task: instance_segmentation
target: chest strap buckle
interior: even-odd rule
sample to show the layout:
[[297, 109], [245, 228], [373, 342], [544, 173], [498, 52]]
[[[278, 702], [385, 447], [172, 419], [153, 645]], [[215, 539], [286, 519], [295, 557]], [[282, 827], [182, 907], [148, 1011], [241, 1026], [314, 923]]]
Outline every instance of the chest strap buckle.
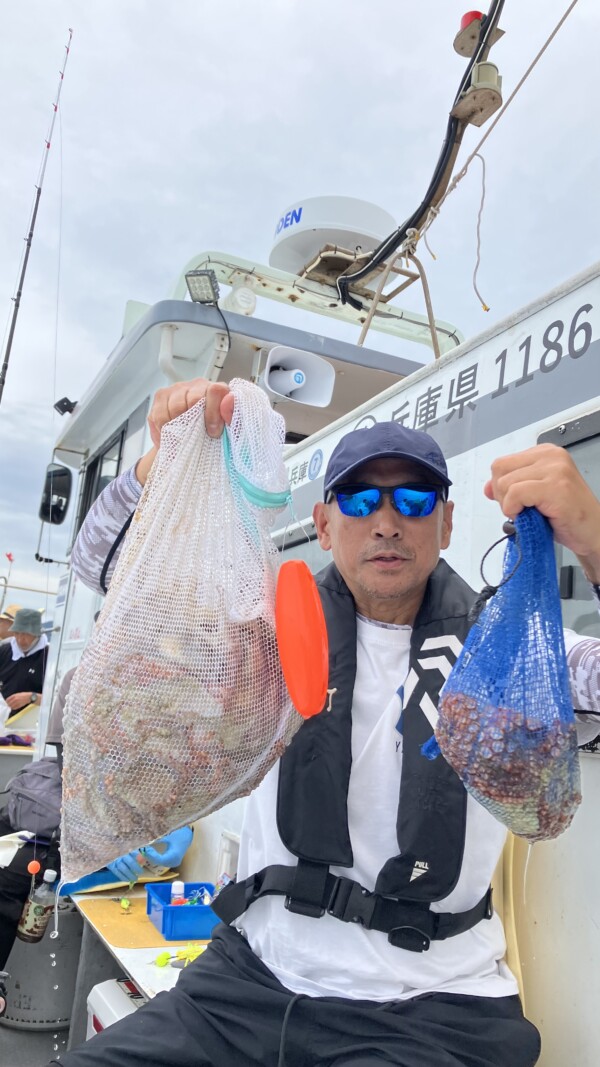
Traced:
[[359, 923], [367, 929], [371, 928], [374, 911], [377, 901], [377, 896], [353, 880], [342, 877], [336, 877], [327, 907], [328, 913], [345, 922], [352, 922]]

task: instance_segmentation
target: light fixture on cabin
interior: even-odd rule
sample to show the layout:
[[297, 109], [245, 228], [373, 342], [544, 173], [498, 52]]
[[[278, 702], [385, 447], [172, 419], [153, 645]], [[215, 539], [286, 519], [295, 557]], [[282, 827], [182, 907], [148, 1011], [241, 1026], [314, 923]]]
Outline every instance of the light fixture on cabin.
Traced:
[[68, 413], [72, 413], [76, 406], [76, 402], [71, 401], [68, 397], [65, 396], [56, 402], [53, 406], [56, 411], [61, 415]]
[[187, 285], [192, 301], [204, 304], [217, 304], [219, 297], [219, 286], [215, 272], [210, 269], [200, 269], [189, 271], [185, 276]]

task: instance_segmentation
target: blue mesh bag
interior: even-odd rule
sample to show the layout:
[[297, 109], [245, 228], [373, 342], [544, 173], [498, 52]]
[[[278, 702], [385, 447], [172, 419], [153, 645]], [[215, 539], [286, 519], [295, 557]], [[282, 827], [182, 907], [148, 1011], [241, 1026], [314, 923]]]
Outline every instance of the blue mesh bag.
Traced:
[[552, 530], [546, 519], [535, 508], [527, 508], [515, 519], [515, 534], [509, 537], [505, 553], [502, 581], [470, 630], [463, 649], [441, 693], [435, 738], [424, 747], [424, 754], [433, 759], [440, 750], [474, 798], [512, 831], [532, 842], [554, 838], [569, 827], [581, 799], [577, 735], [570, 691], [555, 565]]

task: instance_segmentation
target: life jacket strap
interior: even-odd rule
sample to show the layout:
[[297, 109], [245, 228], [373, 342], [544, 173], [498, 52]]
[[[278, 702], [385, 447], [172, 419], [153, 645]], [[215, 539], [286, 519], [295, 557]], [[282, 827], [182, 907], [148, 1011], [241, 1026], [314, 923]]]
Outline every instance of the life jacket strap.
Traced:
[[431, 941], [443, 940], [467, 931], [484, 919], [490, 919], [493, 913], [491, 886], [475, 907], [460, 913], [440, 913], [432, 911], [425, 904], [388, 897], [368, 890], [351, 879], [332, 875], [326, 865], [300, 860], [297, 866], [271, 865], [245, 880], [228, 885], [219, 894], [211, 906], [221, 920], [230, 924], [256, 900], [267, 895], [284, 895], [286, 908], [295, 913], [317, 918], [327, 913], [344, 922], [359, 923], [367, 929], [374, 929], [387, 933], [390, 944], [410, 951], [420, 952], [429, 950]]

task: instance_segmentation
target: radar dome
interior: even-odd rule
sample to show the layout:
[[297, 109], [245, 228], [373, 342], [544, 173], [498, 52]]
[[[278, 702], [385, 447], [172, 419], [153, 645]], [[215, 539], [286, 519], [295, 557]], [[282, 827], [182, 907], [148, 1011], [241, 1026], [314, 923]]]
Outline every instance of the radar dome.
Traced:
[[397, 226], [395, 219], [386, 211], [376, 205], [355, 198], [336, 196], [322, 196], [300, 200], [283, 211], [276, 224], [274, 242], [269, 259], [270, 266], [295, 274], [316, 257], [324, 245], [334, 245], [351, 251], [369, 252], [376, 248]]

